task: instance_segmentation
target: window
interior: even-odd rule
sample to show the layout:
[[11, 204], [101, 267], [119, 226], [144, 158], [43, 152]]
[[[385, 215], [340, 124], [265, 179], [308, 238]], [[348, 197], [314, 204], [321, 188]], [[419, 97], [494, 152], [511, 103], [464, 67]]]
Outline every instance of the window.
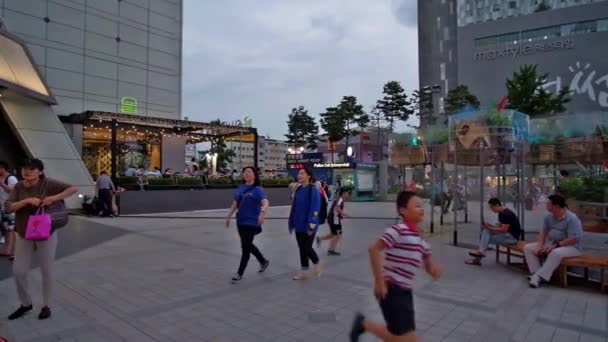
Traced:
[[572, 34], [581, 34], [597, 32], [597, 29], [598, 21], [588, 21], [586, 22], [581, 22], [574, 24], [574, 28]]
[[514, 44], [518, 44], [520, 39], [520, 35], [519, 32], [517, 33], [513, 33], [501, 35], [497, 37], [497, 44], [503, 45]]
[[597, 23], [597, 31], [600, 32], [607, 32], [608, 30], [608, 19], [602, 19], [604, 20], [599, 20]]
[[517, 2], [515, 1], [510, 1], [509, 3], [509, 7], [510, 9], [514, 9], [517, 8]]
[[525, 42], [539, 41], [556, 38], [561, 36], [561, 26], [554, 26], [533, 30], [523, 31], [521, 39]]

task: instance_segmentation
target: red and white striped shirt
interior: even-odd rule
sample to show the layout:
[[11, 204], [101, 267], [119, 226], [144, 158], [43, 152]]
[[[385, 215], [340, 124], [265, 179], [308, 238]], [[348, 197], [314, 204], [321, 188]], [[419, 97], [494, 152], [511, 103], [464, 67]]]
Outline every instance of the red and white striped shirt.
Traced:
[[424, 240], [420, 233], [413, 225], [397, 224], [387, 229], [381, 237], [381, 239], [386, 246], [385, 254], [385, 258], [383, 266], [385, 281], [404, 288], [411, 289], [414, 285], [415, 274], [419, 268], [423, 265], [424, 258], [431, 255], [431, 247], [429, 243]]

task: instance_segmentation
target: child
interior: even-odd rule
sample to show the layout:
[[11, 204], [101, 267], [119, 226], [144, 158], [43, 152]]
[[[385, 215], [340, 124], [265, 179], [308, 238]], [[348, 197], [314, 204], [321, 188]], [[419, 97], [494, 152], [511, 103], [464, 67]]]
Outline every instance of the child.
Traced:
[[342, 235], [342, 219], [351, 217], [350, 215], [344, 212], [344, 203], [350, 195], [351, 191], [348, 187], [340, 189], [338, 200], [334, 201], [329, 211], [327, 219], [330, 229], [330, 234], [317, 238], [317, 246], [320, 247], [322, 241], [331, 240], [328, 252], [328, 256], [337, 256], [342, 255], [336, 251], [337, 246]]
[[[371, 265], [375, 281], [374, 291], [379, 303], [387, 326], [364, 319], [363, 315], [359, 313], [355, 317], [350, 335], [351, 341], [356, 342], [364, 332], [369, 332], [375, 335], [383, 341], [416, 341], [413, 299], [412, 289], [414, 282], [415, 273], [420, 266], [424, 265], [425, 269], [435, 279], [439, 278], [441, 272], [439, 267], [431, 259], [431, 251], [430, 246], [422, 237], [417, 227], [423, 221], [424, 211], [421, 199], [412, 192], [401, 192], [397, 199], [397, 209], [404, 222], [388, 228], [382, 236], [372, 244], [369, 250]], [[384, 251], [384, 263], [380, 260]]]

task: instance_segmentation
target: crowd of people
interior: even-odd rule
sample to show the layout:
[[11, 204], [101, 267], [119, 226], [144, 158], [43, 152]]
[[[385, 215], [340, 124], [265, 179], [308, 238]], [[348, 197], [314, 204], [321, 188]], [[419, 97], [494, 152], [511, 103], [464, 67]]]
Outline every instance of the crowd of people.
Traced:
[[[51, 317], [53, 263], [58, 242], [56, 231], [67, 224], [67, 210], [63, 201], [78, 191], [74, 186], [46, 177], [42, 160], [32, 159], [21, 165], [21, 180], [8, 172], [8, 164], [0, 161], [0, 194], [2, 233], [6, 242], [3, 257], [14, 257], [13, 268], [15, 283], [20, 306], [9, 316], [9, 320], [17, 319], [34, 310], [28, 286], [28, 276], [33, 258], [37, 259], [42, 275], [42, 302], [38, 318], [42, 320]], [[437, 280], [441, 275], [441, 268], [432, 260], [431, 246], [424, 238], [420, 226], [424, 218], [423, 200], [409, 189], [398, 194], [396, 202], [397, 211], [403, 221], [385, 229], [384, 233], [372, 242], [369, 248], [369, 255], [374, 284], [374, 292], [385, 320], [385, 325], [366, 319], [362, 313], [355, 313], [349, 339], [356, 342], [365, 333], [370, 333], [385, 341], [415, 341], [415, 317], [412, 291], [418, 269], [422, 268]], [[328, 256], [339, 256], [338, 246], [343, 233], [344, 220], [352, 217], [346, 210], [346, 202], [353, 191], [347, 187], [339, 187], [332, 203], [329, 184], [317, 181], [311, 169], [305, 167], [299, 171], [296, 185], [292, 186], [290, 213], [287, 224], [289, 233], [295, 234], [301, 270], [292, 277], [299, 281], [321, 276], [323, 270], [321, 259], [315, 250], [325, 241], [329, 241]], [[576, 215], [569, 211], [564, 197], [558, 193], [547, 197], [547, 214], [537, 242], [527, 244], [524, 250], [529, 271], [529, 286], [536, 288], [549, 280], [562, 258], [576, 256], [581, 253], [582, 224]], [[262, 233], [270, 203], [260, 181], [258, 170], [252, 166], [242, 169], [242, 183], [236, 190], [224, 224], [229, 228], [236, 213], [236, 225], [241, 244], [241, 258], [231, 282], [236, 284], [242, 281], [252, 253], [259, 264], [259, 273], [265, 272], [271, 263], [254, 243], [255, 237]], [[498, 215], [498, 223], [482, 222], [479, 247], [469, 253], [471, 258], [466, 260], [467, 265], [480, 265], [490, 244], [515, 244], [522, 236], [522, 228], [517, 215], [497, 198], [491, 198], [488, 202], [489, 209]], [[95, 183], [105, 214], [111, 213], [111, 195], [117, 190], [107, 172], [102, 172]], [[41, 233], [37, 220], [50, 212], [47, 233]], [[320, 234], [319, 230], [326, 222], [330, 228], [328, 234]]]

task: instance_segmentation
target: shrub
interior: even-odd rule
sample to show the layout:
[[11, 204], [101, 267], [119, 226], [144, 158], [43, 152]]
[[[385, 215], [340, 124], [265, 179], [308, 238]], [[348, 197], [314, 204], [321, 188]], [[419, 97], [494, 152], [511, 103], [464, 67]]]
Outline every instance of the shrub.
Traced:
[[202, 185], [202, 179], [199, 177], [178, 177], [176, 180], [177, 185]]
[[208, 183], [214, 185], [230, 184], [232, 183], [230, 179], [226, 177], [210, 177]]
[[122, 186], [127, 185], [131, 185], [138, 184], [138, 180], [139, 178], [135, 176], [120, 176], [122, 177], [118, 177], [117, 180], [118, 185]]
[[148, 184], [151, 185], [175, 185], [176, 183], [175, 178], [148, 178]]

